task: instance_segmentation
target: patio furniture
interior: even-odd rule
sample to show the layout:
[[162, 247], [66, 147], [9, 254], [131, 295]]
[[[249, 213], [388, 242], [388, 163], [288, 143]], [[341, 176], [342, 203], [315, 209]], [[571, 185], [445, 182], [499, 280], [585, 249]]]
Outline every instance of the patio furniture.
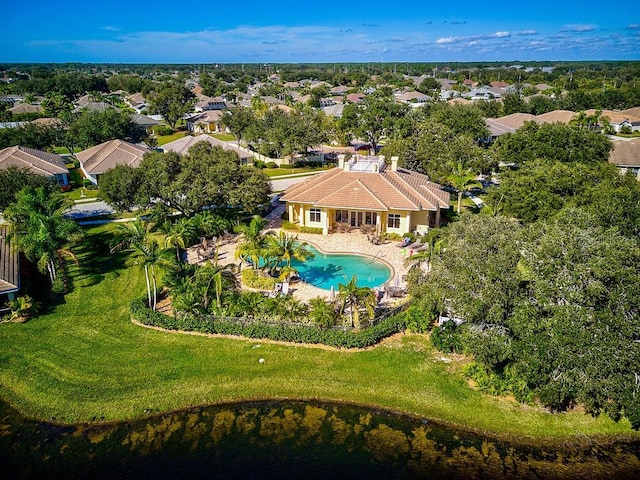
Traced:
[[[283, 284], [281, 283], [276, 283], [273, 290], [268, 294], [268, 298], [276, 298], [280, 295], [283, 288]], [[288, 290], [288, 285], [287, 288]]]

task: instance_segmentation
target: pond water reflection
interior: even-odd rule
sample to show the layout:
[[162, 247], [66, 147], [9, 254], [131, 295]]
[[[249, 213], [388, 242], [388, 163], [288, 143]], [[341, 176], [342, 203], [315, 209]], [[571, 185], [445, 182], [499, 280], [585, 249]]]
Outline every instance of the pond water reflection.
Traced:
[[0, 405], [0, 465], [15, 478], [138, 478], [142, 479], [183, 478], [193, 479], [206, 478], [430, 478], [545, 478], [572, 479], [637, 478], [640, 473], [640, 440], [621, 441], [610, 445], [543, 447], [521, 446], [443, 427], [435, 423], [384, 411], [340, 404], [297, 402], [256, 402], [198, 408], [156, 416], [145, 420], [106, 425], [59, 426], [29, 421], [21, 417], [5, 405]]

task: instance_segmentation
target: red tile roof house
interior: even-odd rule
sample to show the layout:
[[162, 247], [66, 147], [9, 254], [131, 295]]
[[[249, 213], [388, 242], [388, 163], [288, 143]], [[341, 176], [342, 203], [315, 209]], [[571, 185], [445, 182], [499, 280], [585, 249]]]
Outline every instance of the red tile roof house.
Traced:
[[356, 229], [378, 234], [387, 233], [403, 234], [410, 231], [426, 232], [429, 228], [440, 226], [442, 211], [449, 209], [449, 194], [425, 175], [397, 167], [398, 157], [391, 157], [391, 165], [386, 165], [384, 156], [357, 156], [349, 160], [340, 154], [338, 167], [291, 186], [286, 191], [280, 199], [286, 202], [289, 220], [301, 226], [321, 228], [324, 235], [337, 231]]
[[68, 177], [69, 173], [64, 160], [59, 155], [30, 148], [19, 146], [14, 146], [0, 150], [0, 169], [5, 169], [14, 166], [21, 168], [27, 168], [30, 172], [50, 178], [56, 181], [57, 185], [64, 186], [69, 184]]
[[93, 184], [97, 184], [99, 180], [99, 176], [108, 170], [118, 165], [128, 165], [132, 167], [138, 167], [145, 153], [150, 151], [146, 148], [121, 140], [111, 140], [83, 151], [75, 154], [80, 163], [80, 167], [86, 178], [88, 178]]

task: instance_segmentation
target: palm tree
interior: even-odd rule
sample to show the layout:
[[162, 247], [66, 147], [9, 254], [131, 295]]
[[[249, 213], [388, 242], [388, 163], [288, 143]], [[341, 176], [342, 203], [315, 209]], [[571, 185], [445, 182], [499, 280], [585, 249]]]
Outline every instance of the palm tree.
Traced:
[[467, 168], [462, 162], [459, 161], [454, 164], [450, 165], [451, 169], [451, 173], [447, 177], [447, 179], [453, 188], [457, 190], [458, 194], [457, 207], [457, 212], [459, 215], [461, 211], [462, 193], [473, 187], [481, 187], [481, 184], [475, 180], [476, 176], [471, 169]]
[[52, 286], [57, 276], [56, 262], [64, 256], [70, 257], [77, 262], [77, 258], [67, 245], [74, 243], [78, 243], [84, 236], [82, 231], [74, 221], [64, 217], [64, 212], [71, 206], [69, 202], [56, 192], [51, 192], [45, 187], [37, 187], [26, 186], [16, 196], [16, 202], [5, 209], [3, 215], [10, 222], [9, 241], [31, 261], [36, 263], [40, 272], [48, 274]]
[[253, 269], [259, 269], [260, 259], [264, 255], [267, 244], [267, 239], [274, 235], [272, 231], [262, 232], [267, 222], [256, 214], [248, 225], [239, 225], [236, 229], [239, 233], [243, 234], [244, 242], [237, 247], [235, 254], [236, 259], [250, 260]]
[[192, 219], [194, 226], [201, 235], [208, 236], [218, 236], [230, 227], [229, 221], [222, 217], [214, 214], [209, 211], [205, 211], [196, 214]]
[[182, 251], [187, 249], [193, 240], [195, 236], [196, 229], [192, 221], [188, 219], [183, 218], [169, 226], [165, 240], [165, 248], [175, 247], [176, 251], [176, 258], [180, 263], [182, 260]]
[[202, 303], [205, 309], [210, 305], [209, 293], [212, 286], [213, 286], [216, 298], [216, 305], [219, 310], [222, 306], [221, 297], [224, 290], [236, 290], [239, 284], [237, 277], [235, 275], [235, 265], [231, 264], [224, 265], [220, 265], [216, 262], [209, 261], [197, 270], [195, 276], [197, 284], [203, 286], [203, 299]]
[[426, 264], [426, 271], [429, 272], [431, 268], [431, 262], [434, 257], [442, 252], [444, 244], [444, 239], [440, 238], [439, 239], [440, 231], [434, 228], [429, 230], [425, 244], [425, 248], [408, 257], [405, 261], [406, 265], [414, 263], [420, 264], [424, 261]]
[[[155, 267], [165, 263], [165, 250], [161, 248], [157, 240], [152, 238], [140, 243], [131, 244], [131, 250], [133, 251], [136, 262], [144, 268], [147, 288], [149, 307], [155, 311], [157, 304], [157, 287], [155, 271]], [[152, 301], [152, 291], [153, 293], [153, 304]]]
[[135, 221], [117, 224], [115, 237], [110, 244], [110, 253], [114, 253], [123, 250], [131, 250], [133, 245], [143, 243], [147, 240], [150, 230], [150, 224], [139, 219], [136, 219]]
[[330, 327], [334, 325], [336, 320], [336, 313], [332, 304], [328, 302], [322, 297], [317, 297], [309, 300], [310, 308], [310, 317], [316, 324], [325, 327]]
[[314, 254], [310, 251], [309, 246], [306, 242], [299, 242], [297, 235], [289, 235], [282, 230], [276, 238], [269, 239], [270, 243], [267, 254], [271, 261], [270, 263], [272, 270], [277, 269], [278, 265], [282, 264], [280, 276], [282, 280], [288, 279], [293, 274], [298, 272], [292, 265], [292, 260], [295, 259], [302, 262], [313, 258]]
[[350, 309], [351, 326], [357, 329], [360, 329], [359, 312], [360, 308], [364, 308], [371, 319], [375, 314], [375, 307], [377, 303], [375, 293], [373, 290], [367, 287], [359, 287], [357, 284], [357, 278], [354, 274], [350, 281], [346, 284], [339, 283], [337, 298], [342, 302], [341, 312], [342, 314], [348, 305]]

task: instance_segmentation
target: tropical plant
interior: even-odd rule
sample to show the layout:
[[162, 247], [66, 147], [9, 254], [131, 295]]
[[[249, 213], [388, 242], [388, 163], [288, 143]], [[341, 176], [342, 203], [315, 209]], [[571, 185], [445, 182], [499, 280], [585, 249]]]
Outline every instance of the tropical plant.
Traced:
[[456, 189], [458, 194], [457, 205], [457, 213], [461, 213], [461, 205], [463, 193], [473, 187], [481, 187], [481, 184], [475, 180], [476, 176], [472, 170], [466, 167], [463, 163], [459, 161], [450, 165], [451, 172], [447, 177], [448, 181], [454, 189]]
[[155, 238], [151, 238], [139, 243], [132, 244], [130, 248], [133, 252], [136, 263], [144, 268], [147, 288], [149, 307], [155, 311], [157, 304], [157, 284], [155, 272], [155, 267], [166, 263], [166, 250], [163, 249]]
[[249, 260], [254, 270], [260, 268], [260, 261], [265, 253], [267, 245], [267, 239], [275, 235], [271, 230], [263, 234], [263, 229], [268, 223], [256, 214], [248, 225], [240, 225], [236, 227], [236, 231], [244, 236], [244, 242], [237, 247], [235, 254], [235, 259]]
[[133, 245], [144, 243], [147, 239], [152, 225], [139, 219], [137, 219], [131, 222], [118, 223], [116, 227], [116, 232], [113, 239], [109, 245], [111, 254], [124, 250], [131, 250]]
[[309, 315], [313, 322], [319, 326], [330, 327], [335, 325], [337, 318], [335, 310], [333, 305], [325, 300], [323, 297], [316, 297], [309, 301], [310, 308]]
[[239, 282], [235, 275], [236, 266], [232, 264], [221, 265], [216, 262], [209, 261], [197, 270], [195, 276], [196, 283], [202, 287], [202, 304], [205, 309], [211, 304], [211, 300], [210, 296], [212, 287], [216, 300], [216, 306], [219, 310], [222, 306], [222, 297], [223, 291], [233, 291], [239, 286]]
[[165, 247], [168, 248], [175, 247], [176, 251], [176, 258], [180, 263], [182, 260], [182, 253], [192, 242], [195, 238], [196, 234], [196, 229], [193, 222], [190, 219], [182, 218], [174, 223], [170, 224], [165, 227], [165, 231], [166, 235], [165, 240]]
[[16, 202], [5, 209], [4, 216], [10, 223], [8, 240], [31, 261], [37, 264], [39, 271], [48, 274], [50, 282], [53, 286], [57, 273], [56, 263], [64, 256], [78, 260], [68, 245], [81, 241], [83, 237], [83, 232], [75, 222], [63, 216], [64, 212], [69, 208], [70, 202], [56, 192], [50, 192], [47, 188], [26, 186], [16, 196]]
[[432, 259], [442, 251], [444, 244], [444, 239], [440, 237], [440, 230], [435, 228], [434, 229], [430, 229], [426, 236], [424, 243], [425, 247], [410, 256], [405, 260], [405, 264], [419, 265], [423, 262], [426, 262], [426, 272], [430, 271]]
[[347, 284], [339, 283], [337, 297], [341, 303], [341, 313], [343, 313], [348, 306], [349, 312], [352, 328], [360, 329], [360, 309], [364, 309], [370, 318], [373, 318], [375, 314], [375, 307], [377, 303], [375, 293], [371, 288], [358, 286], [357, 281], [357, 276], [353, 275]]
[[298, 272], [292, 265], [292, 260], [295, 259], [302, 262], [312, 259], [314, 255], [310, 250], [309, 245], [305, 242], [300, 242], [297, 235], [290, 235], [283, 231], [280, 231], [277, 237], [269, 238], [269, 243], [266, 254], [267, 258], [267, 262], [274, 273], [279, 268], [280, 272], [279, 277], [283, 280], [287, 280], [293, 275]]
[[39, 308], [39, 303], [34, 301], [33, 298], [28, 295], [16, 297], [16, 299], [7, 303], [11, 311], [10, 320], [13, 321], [23, 321], [29, 318], [36, 313]]

